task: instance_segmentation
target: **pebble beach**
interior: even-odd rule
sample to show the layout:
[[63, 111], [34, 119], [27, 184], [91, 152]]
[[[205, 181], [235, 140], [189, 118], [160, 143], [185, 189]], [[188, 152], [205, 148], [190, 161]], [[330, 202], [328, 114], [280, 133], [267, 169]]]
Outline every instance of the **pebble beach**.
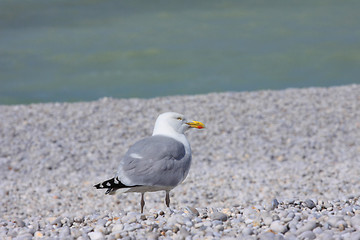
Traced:
[[[121, 239], [343, 239], [360, 240], [360, 85], [347, 85], [338, 87], [322, 88], [290, 89], [278, 91], [230, 92], [187, 96], [176, 96], [147, 99], [122, 99], [104, 98], [91, 102], [30, 104], [26, 105], [0, 106], [0, 239], [76, 239], [80, 240]], [[171, 191], [170, 209], [164, 204], [165, 192], [146, 193], [144, 214], [140, 214], [140, 193], [130, 193], [108, 196], [101, 190], [96, 190], [93, 185], [114, 176], [122, 155], [132, 144], [144, 137], [151, 135], [156, 118], [161, 113], [170, 111], [182, 113], [189, 119], [204, 122], [206, 129], [187, 131], [187, 136], [192, 148], [192, 165], [188, 176], [183, 183]]]

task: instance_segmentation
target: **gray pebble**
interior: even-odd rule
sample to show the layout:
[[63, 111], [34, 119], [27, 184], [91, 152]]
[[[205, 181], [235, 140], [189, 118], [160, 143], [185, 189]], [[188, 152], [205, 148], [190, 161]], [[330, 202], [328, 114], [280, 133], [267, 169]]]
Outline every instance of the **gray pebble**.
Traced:
[[88, 233], [94, 230], [94, 228], [90, 226], [86, 226], [82, 228], [82, 231], [87, 234]]
[[65, 239], [69, 238], [70, 234], [71, 236], [70, 232], [70, 228], [67, 226], [65, 226], [61, 228], [59, 236], [61, 237], [59, 238]]
[[288, 230], [287, 227], [288, 226], [286, 226], [282, 223], [279, 221], [275, 221], [271, 223], [270, 228], [272, 230], [277, 233], [284, 233]]
[[306, 206], [311, 209], [315, 207], [316, 207], [316, 205], [313, 200], [309, 199], [306, 199], [305, 202]]
[[189, 212], [195, 216], [199, 216], [200, 215], [197, 209], [193, 207], [189, 206], [186, 207], [186, 208]]
[[263, 220], [264, 224], [268, 226], [270, 226], [270, 225], [273, 221], [272, 217], [268, 216], [270, 217], [265, 217]]
[[318, 238], [321, 239], [327, 240], [327, 239], [331, 240], [329, 239], [334, 239], [334, 233], [332, 231], [328, 230], [325, 231], [318, 235]]
[[228, 217], [226, 214], [219, 212], [215, 212], [211, 214], [210, 217], [212, 220], [227, 221]]
[[22, 219], [18, 218], [15, 220], [15, 221], [17, 225], [17, 226], [22, 228], [25, 227], [26, 224], [25, 223]]
[[183, 225], [187, 224], [185, 223], [191, 221], [191, 219], [187, 217], [180, 215], [179, 214], [176, 218], [176, 222], [182, 225]]
[[242, 230], [242, 234], [246, 236], [248, 235], [252, 235], [253, 233], [253, 232], [252, 228], [246, 227]]
[[91, 240], [101, 240], [105, 239], [103, 233], [99, 232], [91, 232], [87, 234], [89, 235], [87, 236], [89, 236]]
[[16, 237], [16, 240], [30, 240], [34, 237], [29, 233], [25, 234], [23, 234]]
[[191, 235], [186, 229], [187, 228], [181, 227], [179, 232], [178, 235], [179, 233], [181, 237], [185, 238]]
[[78, 223], [82, 223], [84, 220], [85, 219], [81, 216], [78, 216], [74, 218], [74, 221]]
[[97, 225], [100, 226], [105, 226], [105, 225], [107, 222], [107, 220], [105, 219], [100, 219], [97, 221]]
[[299, 235], [304, 232], [308, 231], [312, 231], [313, 229], [317, 227], [317, 225], [316, 221], [309, 221], [306, 223], [301, 227], [297, 230], [297, 234]]
[[159, 235], [156, 233], [151, 232], [146, 234], [146, 239], [151, 240], [158, 240], [159, 239]]
[[316, 228], [312, 230], [316, 235], [318, 235], [322, 233], [323, 231], [321, 227], [316, 227]]
[[284, 238], [287, 240], [298, 240], [297, 236], [292, 233], [289, 231], [284, 234]]
[[62, 225], [61, 221], [61, 217], [59, 217], [57, 218], [50, 223], [53, 225], [57, 225], [55, 226], [61, 227]]
[[259, 238], [261, 240], [282, 240], [285, 238], [281, 235], [272, 233], [273, 232], [266, 232], [261, 234], [260, 233]]
[[340, 220], [341, 221], [343, 221], [343, 218], [340, 216], [333, 216], [329, 217], [328, 221], [327, 221], [331, 227], [336, 228], [338, 228]]
[[352, 232], [350, 235], [350, 239], [353, 240], [360, 240], [360, 231], [355, 231], [357, 232]]
[[271, 210], [273, 210], [278, 207], [279, 203], [277, 199], [275, 197], [273, 200], [272, 198], [271, 205]]
[[224, 231], [224, 226], [222, 225], [216, 225], [215, 228], [215, 230], [219, 232], [220, 231]]
[[350, 222], [352, 226], [353, 227], [358, 231], [360, 231], [360, 215], [356, 215], [352, 217], [350, 221]]
[[81, 236], [81, 233], [79, 229], [75, 228], [71, 228], [70, 232], [71, 230], [71, 236], [75, 238], [76, 239]]
[[303, 240], [307, 239], [305, 240], [311, 240], [316, 238], [316, 235], [311, 231], [306, 231], [302, 233], [298, 236], [299, 239]]

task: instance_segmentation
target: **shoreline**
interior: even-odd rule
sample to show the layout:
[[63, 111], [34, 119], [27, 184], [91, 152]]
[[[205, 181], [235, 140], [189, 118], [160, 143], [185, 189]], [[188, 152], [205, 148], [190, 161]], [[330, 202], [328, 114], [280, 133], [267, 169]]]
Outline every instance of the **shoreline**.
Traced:
[[60, 101], [48, 102], [22, 103], [18, 104], [0, 104], [0, 107], [29, 106], [31, 105], [46, 104], [75, 104], [88, 103], [100, 101], [108, 99], [111, 100], [144, 100], [142, 101], [153, 100], [167, 98], [174, 98], [189, 97], [204, 96], [216, 94], [229, 94], [233, 93], [240, 94], [245, 94], [259, 92], [272, 92], [295, 91], [299, 91], [315, 89], [321, 89], [325, 90], [334, 88], [338, 88], [351, 87], [357, 86], [360, 84], [347, 84], [345, 85], [339, 85], [323, 87], [324, 86], [307, 87], [295, 88], [297, 87], [292, 87], [281, 89], [265, 89], [250, 91], [229, 91], [213, 92], [194, 94], [187, 94], [171, 95], [155, 97], [143, 98], [138, 97], [122, 98], [104, 96], [97, 99], [86, 101], [87, 100], [71, 101], [66, 101], [58, 102]]

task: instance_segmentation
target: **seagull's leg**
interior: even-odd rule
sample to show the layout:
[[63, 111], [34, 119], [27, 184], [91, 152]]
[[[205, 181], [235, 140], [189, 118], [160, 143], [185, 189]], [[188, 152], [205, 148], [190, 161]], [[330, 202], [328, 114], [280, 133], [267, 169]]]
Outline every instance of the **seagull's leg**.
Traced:
[[144, 193], [141, 193], [141, 213], [143, 213], [143, 209], [145, 204], [144, 197]]
[[166, 195], [165, 200], [167, 208], [168, 207], [170, 207], [170, 200], [169, 191], [166, 191]]

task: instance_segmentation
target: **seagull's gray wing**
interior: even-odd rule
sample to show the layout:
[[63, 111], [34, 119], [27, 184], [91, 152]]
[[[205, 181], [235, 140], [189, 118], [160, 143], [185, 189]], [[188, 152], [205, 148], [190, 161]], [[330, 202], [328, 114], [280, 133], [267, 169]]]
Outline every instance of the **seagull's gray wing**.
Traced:
[[118, 172], [118, 177], [124, 184], [129, 185], [160, 186], [174, 186], [174, 187], [184, 180], [191, 164], [191, 154], [186, 155], [185, 147], [181, 142], [169, 137], [158, 135], [154, 136], [148, 137], [137, 142], [129, 148], [128, 152], [125, 155], [120, 164]]

